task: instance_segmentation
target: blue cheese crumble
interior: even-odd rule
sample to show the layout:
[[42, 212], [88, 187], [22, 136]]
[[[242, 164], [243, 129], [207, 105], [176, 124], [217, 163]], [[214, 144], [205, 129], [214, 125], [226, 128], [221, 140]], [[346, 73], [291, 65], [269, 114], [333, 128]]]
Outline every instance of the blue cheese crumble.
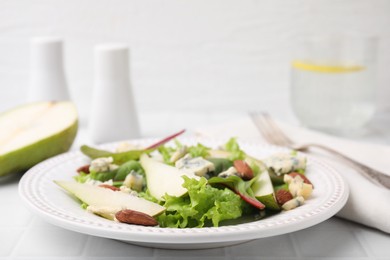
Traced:
[[271, 156], [265, 159], [264, 162], [268, 168], [272, 170], [278, 176], [302, 169], [305, 169], [306, 165], [306, 158], [300, 155], [291, 154], [287, 153], [278, 153], [276, 154]]
[[198, 157], [192, 158], [190, 154], [186, 154], [183, 158], [180, 159], [175, 162], [175, 167], [182, 170], [187, 171], [189, 171], [195, 173], [195, 175], [200, 176], [205, 176], [208, 175], [206, 174], [215, 170], [215, 167], [213, 163], [202, 158], [203, 157]]
[[99, 172], [105, 172], [112, 171], [118, 168], [119, 166], [115, 164], [113, 164], [113, 158], [111, 157], [101, 157], [103, 158], [98, 158], [93, 160], [90, 165], [89, 169], [90, 171]]

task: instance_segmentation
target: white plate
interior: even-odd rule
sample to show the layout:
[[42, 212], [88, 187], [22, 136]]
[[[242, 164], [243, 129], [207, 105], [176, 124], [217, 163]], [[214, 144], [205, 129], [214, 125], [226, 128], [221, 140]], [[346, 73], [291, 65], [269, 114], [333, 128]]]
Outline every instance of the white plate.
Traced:
[[[327, 164], [312, 157], [308, 156], [307, 176], [313, 183], [315, 188], [312, 197], [302, 206], [290, 211], [285, 212], [257, 221], [241, 224], [220, 227], [179, 229], [170, 228], [147, 227], [118, 223], [107, 220], [87, 212], [81, 208], [78, 202], [63, 190], [53, 183], [53, 180], [71, 180], [76, 173], [77, 168], [88, 163], [89, 159], [79, 152], [75, 151], [56, 156], [37, 165], [26, 172], [19, 184], [19, 194], [29, 208], [50, 223], [67, 229], [86, 234], [120, 240], [135, 244], [154, 247], [178, 249], [188, 249], [209, 248], [236, 244], [251, 240], [288, 233], [306, 228], [322, 222], [337, 213], [346, 203], [348, 195], [348, 187], [338, 172]], [[249, 154], [258, 158], [263, 158], [274, 153], [287, 150], [283, 148], [252, 143], [240, 143], [241, 147]], [[222, 143], [216, 140], [186, 138], [188, 139], [179, 139], [184, 143], [192, 144], [199, 142], [211, 147], [217, 147]], [[155, 141], [150, 139], [133, 140], [134, 144], [147, 145]], [[106, 149], [114, 149], [118, 143], [111, 143], [99, 147]]]

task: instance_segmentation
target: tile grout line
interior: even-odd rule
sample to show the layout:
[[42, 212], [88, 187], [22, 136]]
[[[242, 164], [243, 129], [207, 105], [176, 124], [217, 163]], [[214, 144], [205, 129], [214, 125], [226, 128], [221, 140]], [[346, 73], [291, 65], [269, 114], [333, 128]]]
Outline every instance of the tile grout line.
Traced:
[[362, 240], [353, 229], [350, 223], [348, 223], [348, 228], [360, 245], [366, 255], [369, 259], [376, 258], [374, 254], [373, 255], [371, 248], [366, 244], [368, 243], [362, 243], [363, 241]]
[[227, 246], [229, 247], [224, 247], [223, 250], [224, 254], [223, 258], [226, 259], [228, 259], [233, 260], [237, 258], [233, 256], [231, 248], [232, 250], [232, 247]]
[[159, 249], [155, 248], [153, 248], [153, 251], [152, 256], [154, 260], [157, 260], [159, 257], [157, 253], [158, 253]]
[[30, 230], [33, 223], [36, 218], [36, 217], [32, 215], [32, 217], [29, 222], [23, 229], [24, 229], [21, 235], [18, 239], [13, 248], [10, 254], [9, 255], [10, 258], [14, 258], [16, 253], [16, 249], [18, 248], [21, 242], [26, 235], [29, 230]]
[[301, 250], [300, 250], [293, 233], [289, 233], [291, 234], [288, 234], [288, 237], [291, 242], [293, 246], [293, 248], [295, 252], [295, 257], [298, 259], [302, 259], [302, 257]]
[[80, 255], [82, 259], [86, 259], [88, 257], [87, 252], [89, 248], [90, 250], [92, 237], [93, 236], [89, 235], [88, 236], [83, 249]]
[[373, 252], [370, 246], [366, 243], [365, 238], [360, 236], [352, 229], [350, 224], [348, 224], [348, 228], [360, 245], [363, 250], [366, 254], [366, 256], [370, 259], [377, 259], [373, 253]]

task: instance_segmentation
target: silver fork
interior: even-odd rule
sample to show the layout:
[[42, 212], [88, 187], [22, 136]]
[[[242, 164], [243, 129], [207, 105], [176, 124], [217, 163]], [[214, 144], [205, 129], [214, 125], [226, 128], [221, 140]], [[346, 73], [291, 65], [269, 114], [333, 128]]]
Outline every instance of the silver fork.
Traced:
[[372, 182], [383, 187], [390, 189], [390, 176], [369, 167], [357, 161], [356, 161], [337, 151], [324, 145], [312, 143], [300, 144], [299, 145], [295, 143], [289, 138], [287, 136], [267, 113], [251, 112], [249, 114], [254, 123], [266, 141], [272, 144], [280, 146], [284, 146], [298, 151], [304, 151], [309, 152], [309, 148], [316, 148], [321, 149], [330, 153], [342, 159], [356, 169]]

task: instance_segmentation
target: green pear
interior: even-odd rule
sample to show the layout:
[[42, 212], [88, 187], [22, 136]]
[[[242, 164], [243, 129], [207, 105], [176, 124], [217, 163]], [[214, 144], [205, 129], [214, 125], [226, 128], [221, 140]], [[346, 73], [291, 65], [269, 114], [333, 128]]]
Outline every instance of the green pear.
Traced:
[[147, 186], [149, 191], [152, 196], [159, 200], [164, 200], [163, 196], [166, 194], [179, 197], [187, 193], [187, 189], [186, 189], [181, 185], [184, 183], [183, 174], [191, 178], [200, 178], [192, 172], [180, 170], [178, 168], [165, 164], [154, 159], [149, 157], [146, 153], [140, 156], [140, 162], [142, 166], [145, 171], [147, 182]]
[[74, 141], [78, 127], [78, 117], [75, 105], [71, 102], [66, 101], [60, 102], [42, 102], [32, 103], [18, 107], [0, 114], [0, 176], [23, 171], [48, 158], [67, 151]]
[[[144, 213], [151, 216], [155, 216], [165, 211], [165, 207], [158, 204], [139, 197], [130, 195], [120, 191], [113, 191], [109, 189], [96, 186], [88, 184], [80, 183], [73, 181], [53, 181], [58, 185], [76, 197], [83, 202], [91, 206], [98, 208], [107, 208], [119, 211], [124, 209], [128, 209]], [[102, 216], [111, 219], [109, 216], [103, 214]]]

